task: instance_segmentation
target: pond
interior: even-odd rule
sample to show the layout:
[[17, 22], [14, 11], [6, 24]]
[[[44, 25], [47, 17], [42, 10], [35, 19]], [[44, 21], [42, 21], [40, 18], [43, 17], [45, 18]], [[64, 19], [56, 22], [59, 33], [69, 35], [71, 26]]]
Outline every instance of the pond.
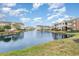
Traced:
[[69, 36], [71, 35], [59, 34], [54, 33], [43, 31], [29, 31], [25, 32], [22, 32], [15, 35], [7, 36], [0, 36], [0, 53], [2, 53], [14, 50], [18, 50], [31, 47], [37, 45], [51, 41], [56, 40], [63, 38], [71, 37]]

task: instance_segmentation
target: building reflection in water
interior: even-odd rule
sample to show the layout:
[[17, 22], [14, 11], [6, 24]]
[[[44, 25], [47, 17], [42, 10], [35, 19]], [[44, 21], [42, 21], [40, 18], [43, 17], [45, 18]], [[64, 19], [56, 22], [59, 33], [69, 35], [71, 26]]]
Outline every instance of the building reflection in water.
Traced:
[[[24, 37], [24, 32], [21, 32], [15, 35], [5, 36], [0, 36], [0, 41], [9, 42], [12, 40], [13, 41], [17, 41], [19, 39], [23, 39]], [[52, 34], [52, 38], [56, 40], [64, 38], [66, 38], [70, 37], [70, 35], [62, 34], [55, 33], [51, 33]], [[48, 32], [41, 32], [37, 31], [35, 34], [36, 40], [38, 38], [42, 39], [40, 38], [44, 38], [49, 36], [51, 36], [47, 34], [51, 34]]]
[[52, 35], [53, 39], [58, 40], [56, 39], [61, 39], [70, 37], [70, 35], [64, 34], [52, 33]]
[[20, 33], [14, 35], [8, 36], [0, 36], [0, 41], [8, 42], [12, 41], [10, 40], [17, 41], [18, 39], [22, 39], [24, 36], [24, 32], [20, 32]]

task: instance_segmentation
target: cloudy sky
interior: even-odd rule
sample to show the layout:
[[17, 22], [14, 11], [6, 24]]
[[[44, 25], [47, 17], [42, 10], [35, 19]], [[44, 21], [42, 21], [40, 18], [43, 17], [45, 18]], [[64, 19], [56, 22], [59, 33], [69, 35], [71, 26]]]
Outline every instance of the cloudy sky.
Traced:
[[79, 7], [78, 9], [79, 5], [79, 4], [75, 3], [65, 3], [67, 4], [61, 3], [63, 4], [59, 3], [0, 3], [0, 21], [7, 21], [18, 22], [22, 22], [26, 25], [30, 26], [41, 25], [39, 24], [44, 25], [50, 25], [54, 23], [59, 22], [70, 17], [75, 17], [73, 16], [78, 17], [79, 15], [78, 11], [79, 13]]

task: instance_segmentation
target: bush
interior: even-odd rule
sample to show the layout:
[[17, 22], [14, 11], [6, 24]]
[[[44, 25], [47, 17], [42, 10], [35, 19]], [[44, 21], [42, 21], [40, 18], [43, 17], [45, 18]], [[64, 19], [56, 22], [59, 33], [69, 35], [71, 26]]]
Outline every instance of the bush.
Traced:
[[66, 31], [71, 33], [75, 32], [79, 32], [79, 30], [73, 30], [69, 31]]
[[0, 26], [0, 32], [4, 32], [6, 28], [7, 29], [11, 29], [11, 26], [7, 25], [5, 26]]
[[3, 26], [0, 26], [0, 32], [6, 31], [5, 30]]
[[5, 28], [3, 29], [11, 29], [11, 26], [7, 25], [3, 27]]

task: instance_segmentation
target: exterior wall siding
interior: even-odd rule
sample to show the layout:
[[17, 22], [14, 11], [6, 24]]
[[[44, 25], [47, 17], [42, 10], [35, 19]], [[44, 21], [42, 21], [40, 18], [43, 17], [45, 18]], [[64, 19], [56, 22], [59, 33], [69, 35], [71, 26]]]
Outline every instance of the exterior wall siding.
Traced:
[[66, 31], [75, 30], [79, 30], [79, 19], [77, 18], [75, 19], [72, 20], [72, 19], [68, 21], [64, 21], [60, 23], [59, 22], [56, 26], [56, 28], [63, 30], [61, 31]]

